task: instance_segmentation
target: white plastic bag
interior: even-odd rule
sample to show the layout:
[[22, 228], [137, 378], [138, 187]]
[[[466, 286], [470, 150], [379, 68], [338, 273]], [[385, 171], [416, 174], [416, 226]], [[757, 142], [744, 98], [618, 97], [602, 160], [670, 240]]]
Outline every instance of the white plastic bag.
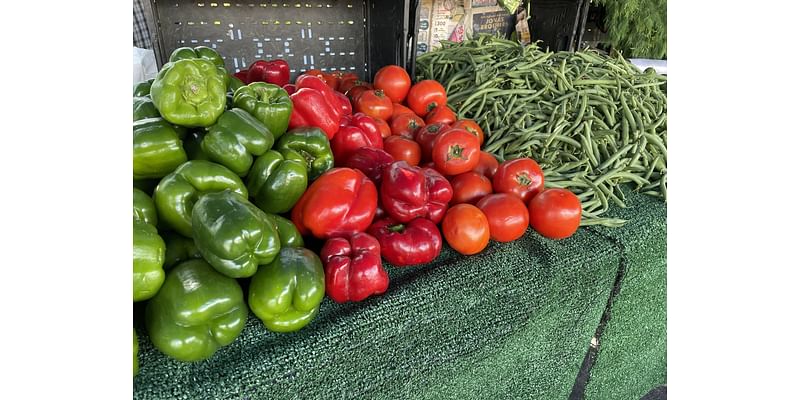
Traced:
[[140, 48], [133, 46], [133, 83], [139, 82], [153, 78], [157, 75], [158, 71], [156, 63], [154, 51], [153, 50]]

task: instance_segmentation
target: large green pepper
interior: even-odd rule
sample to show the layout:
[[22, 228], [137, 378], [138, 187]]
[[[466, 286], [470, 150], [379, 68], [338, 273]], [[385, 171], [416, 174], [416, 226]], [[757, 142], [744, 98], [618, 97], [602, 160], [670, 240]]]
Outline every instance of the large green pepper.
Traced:
[[183, 142], [183, 146], [189, 160], [209, 160], [209, 156], [203, 151], [201, 144], [205, 136], [205, 131], [193, 131], [189, 132]]
[[155, 226], [157, 226], [157, 214], [154, 202], [146, 193], [139, 189], [134, 187], [133, 190], [133, 218], [134, 222], [141, 222]]
[[202, 258], [202, 255], [197, 248], [193, 239], [185, 237], [177, 233], [170, 231], [165, 231], [162, 236], [166, 246], [164, 266], [164, 270], [167, 271], [172, 267], [183, 261]]
[[239, 176], [246, 176], [253, 162], [253, 156], [259, 156], [271, 148], [274, 142], [274, 138], [265, 125], [244, 110], [237, 108], [224, 112], [213, 126], [209, 128], [201, 143], [201, 148], [210, 160], [226, 166]]
[[225, 109], [226, 103], [226, 85], [224, 76], [219, 73], [215, 64], [210, 61], [202, 59], [184, 59], [165, 64], [156, 77], [151, 87], [150, 95], [156, 107], [163, 118], [177, 125], [189, 127], [207, 127], [213, 125]]
[[155, 79], [148, 79], [150, 80], [141, 81], [134, 84], [133, 89], [133, 97], [149, 96], [150, 91], [152, 83]]
[[[229, 76], [230, 79], [228, 87], [228, 93], [235, 93], [236, 90], [241, 87], [246, 85], [240, 80], [240, 79], [234, 76]], [[230, 100], [232, 101], [232, 95]]]
[[273, 214], [266, 214], [277, 230], [280, 240], [281, 247], [303, 247], [304, 245], [303, 237], [299, 232], [297, 228], [292, 221], [281, 216]]
[[245, 278], [254, 275], [259, 265], [268, 264], [274, 260], [280, 249], [280, 240], [275, 226], [265, 213], [239, 194], [228, 190], [205, 195], [196, 203], [192, 212], [192, 230], [196, 245], [205, 260], [219, 272], [232, 278]]
[[133, 122], [133, 179], [160, 178], [168, 174], [180, 165], [187, 161], [187, 157], [177, 130], [169, 123], [161, 118], [149, 118]]
[[273, 150], [269, 150], [256, 159], [246, 179], [248, 190], [257, 206], [268, 213], [283, 213], [289, 211], [299, 199], [307, 188], [308, 178], [305, 162], [285, 159], [281, 153]]
[[217, 272], [203, 260], [189, 260], [178, 265], [170, 271], [160, 291], [148, 302], [145, 312], [145, 322], [151, 340], [157, 349], [170, 357], [183, 361], [197, 361], [209, 358], [221, 347], [232, 343], [242, 331], [247, 320], [248, 312], [241, 288], [236, 281]]
[[225, 68], [224, 61], [219, 53], [215, 50], [206, 46], [197, 46], [193, 48], [189, 47], [183, 47], [175, 49], [170, 55], [169, 62], [173, 62], [185, 59], [203, 59], [212, 62], [217, 67], [218, 73], [223, 76], [227, 91], [231, 76], [230, 76]]
[[185, 163], [179, 167], [172, 173], [164, 177], [155, 189], [153, 197], [159, 217], [168, 227], [187, 237], [192, 237], [192, 210], [196, 202], [203, 194], [222, 191], [228, 189], [240, 194], [246, 198], [248, 193], [244, 184], [238, 176], [224, 166], [204, 160], [193, 160]]
[[160, 118], [161, 116], [155, 106], [152, 100], [149, 96], [143, 96], [141, 97], [133, 97], [133, 121], [137, 121], [142, 119], [151, 118]]
[[156, 294], [164, 281], [165, 275], [163, 268], [165, 253], [165, 243], [159, 235], [155, 226], [139, 222], [133, 222], [133, 301], [139, 301], [149, 299]]
[[293, 129], [282, 136], [275, 147], [286, 159], [297, 160], [303, 162], [306, 166], [309, 180], [314, 180], [325, 172], [332, 168], [334, 164], [334, 160], [329, 141], [325, 133], [320, 129], [316, 127], [303, 127]]
[[265, 124], [276, 140], [287, 131], [290, 117], [293, 109], [293, 104], [287, 92], [279, 86], [263, 82], [254, 82], [235, 90], [233, 99], [235, 106], [243, 109]]
[[307, 325], [316, 315], [325, 292], [325, 279], [321, 261], [318, 256], [308, 249], [297, 247], [283, 247], [278, 256], [271, 264], [260, 267], [255, 275], [251, 279], [248, 300], [250, 308], [269, 330], [277, 332], [289, 332], [298, 330]]
[[139, 367], [138, 358], [138, 340], [135, 328], [133, 328], [133, 374], [134, 376], [138, 374]]

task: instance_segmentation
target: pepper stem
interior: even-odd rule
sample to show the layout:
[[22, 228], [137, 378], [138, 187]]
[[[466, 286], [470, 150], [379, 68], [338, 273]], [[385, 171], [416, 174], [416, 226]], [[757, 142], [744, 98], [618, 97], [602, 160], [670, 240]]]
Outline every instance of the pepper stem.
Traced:
[[399, 233], [403, 232], [405, 228], [404, 224], [395, 224], [397, 225], [392, 225], [387, 227], [387, 231], [388, 230], [392, 232]]

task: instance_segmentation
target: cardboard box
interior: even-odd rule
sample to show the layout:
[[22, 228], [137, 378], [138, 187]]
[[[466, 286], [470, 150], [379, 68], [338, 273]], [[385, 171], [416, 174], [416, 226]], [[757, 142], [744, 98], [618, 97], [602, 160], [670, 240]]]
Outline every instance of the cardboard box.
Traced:
[[440, 41], [445, 40], [457, 42], [462, 42], [466, 36], [478, 33], [503, 34], [509, 31], [514, 24], [514, 17], [497, 4], [497, 0], [422, 0], [420, 7], [420, 17], [417, 41], [417, 54], [425, 53], [441, 46]]

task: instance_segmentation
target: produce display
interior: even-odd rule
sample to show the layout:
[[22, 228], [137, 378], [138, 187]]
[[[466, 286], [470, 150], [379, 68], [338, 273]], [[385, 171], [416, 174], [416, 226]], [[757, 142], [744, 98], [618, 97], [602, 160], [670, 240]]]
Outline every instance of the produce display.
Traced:
[[[179, 361], [204, 361], [238, 338], [251, 311], [270, 332], [291, 333], [313, 323], [325, 296], [338, 303], [363, 301], [392, 290], [387, 269], [421, 265], [437, 259], [445, 244], [464, 256], [481, 253], [491, 241], [508, 242], [521, 238], [529, 228], [546, 238], [567, 239], [583, 224], [618, 224], [598, 218], [623, 181], [666, 183], [665, 103], [652, 104], [662, 80], [650, 74], [635, 74], [614, 59], [595, 65], [596, 54], [556, 55], [480, 37], [486, 49], [472, 54], [472, 45], [450, 45], [425, 57], [420, 64], [430, 78], [413, 81], [403, 67], [383, 66], [369, 82], [354, 74], [305, 71], [291, 83], [285, 60], [257, 61], [240, 73], [222, 76], [219, 55], [209, 48], [178, 48], [153, 82], [134, 85], [133, 160], [134, 302], [145, 302], [145, 330], [137, 335], [151, 341], [157, 350]], [[540, 89], [536, 85], [548, 78], [539, 65], [561, 76]], [[134, 330], [134, 375], [138, 369], [138, 339]], [[500, 76], [528, 89], [504, 88]], [[655, 186], [640, 185], [640, 189], [653, 193]], [[537, 62], [520, 62], [530, 54]], [[614, 77], [597, 72], [610, 68]]]

